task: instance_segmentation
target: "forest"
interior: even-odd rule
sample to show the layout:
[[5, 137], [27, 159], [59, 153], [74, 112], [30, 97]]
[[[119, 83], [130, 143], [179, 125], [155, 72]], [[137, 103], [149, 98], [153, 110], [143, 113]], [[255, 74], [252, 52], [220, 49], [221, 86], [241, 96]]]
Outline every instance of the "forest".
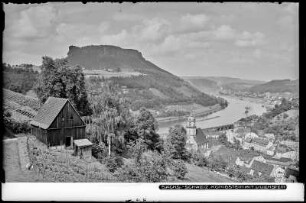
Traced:
[[20, 93], [25, 94], [30, 90], [32, 89], [37, 80], [39, 74], [38, 72], [33, 70], [33, 65], [29, 64], [24, 64], [23, 66], [16, 68], [14, 68], [9, 64], [4, 63], [2, 67], [3, 67], [3, 87], [10, 90]]

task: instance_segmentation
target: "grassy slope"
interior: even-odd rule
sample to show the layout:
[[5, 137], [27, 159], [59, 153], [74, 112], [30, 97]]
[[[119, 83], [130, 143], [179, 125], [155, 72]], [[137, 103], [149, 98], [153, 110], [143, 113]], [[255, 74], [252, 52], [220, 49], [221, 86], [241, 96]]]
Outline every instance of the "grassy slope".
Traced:
[[[38, 154], [34, 156], [37, 160], [37, 163], [42, 164], [42, 168], [45, 173], [45, 177], [51, 182], [116, 182], [113, 176], [103, 164], [101, 164], [93, 158], [90, 160], [84, 160], [79, 158], [72, 155], [73, 150], [58, 149], [47, 149], [47, 147], [33, 136], [30, 136], [30, 150], [38, 152]], [[34, 146], [39, 150], [33, 150]]]
[[[188, 171], [186, 178], [188, 181], [189, 182], [232, 182], [234, 181], [226, 177], [219, 175], [216, 173], [209, 170], [208, 168], [204, 167], [199, 167], [194, 165], [188, 164], [186, 164]], [[186, 182], [185, 179], [184, 182]]]

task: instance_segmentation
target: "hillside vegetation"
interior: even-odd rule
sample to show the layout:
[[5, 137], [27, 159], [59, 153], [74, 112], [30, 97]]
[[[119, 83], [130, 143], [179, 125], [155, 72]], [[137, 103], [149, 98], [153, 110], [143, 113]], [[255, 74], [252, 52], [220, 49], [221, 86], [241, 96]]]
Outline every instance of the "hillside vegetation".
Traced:
[[34, 85], [37, 81], [38, 73], [38, 71], [34, 70], [34, 66], [30, 64], [19, 65], [19, 66], [14, 68], [10, 65], [5, 63], [2, 65], [3, 69], [3, 79], [4, 79], [3, 83], [3, 87], [13, 91], [16, 92], [25, 94], [27, 92], [32, 89]]
[[197, 87], [198, 89], [204, 92], [213, 93], [217, 93], [220, 89], [217, 82], [206, 78], [200, 77], [183, 77], [186, 81], [190, 82], [193, 86]]
[[161, 104], [186, 103], [197, 103], [207, 107], [222, 102], [216, 98], [201, 92], [187, 82], [180, 78], [160, 68], [149, 61], [146, 60], [139, 51], [128, 49], [123, 49], [119, 47], [106, 45], [102, 45], [98, 46], [90, 46], [82, 47], [70, 46], [67, 59], [71, 65], [79, 65], [88, 70], [110, 70], [119, 72], [137, 72], [143, 75], [133, 75], [130, 77], [112, 77], [107, 79], [120, 86], [125, 86], [131, 91], [125, 96], [132, 100], [134, 105], [134, 109], [138, 109], [142, 106], [149, 108], [160, 107]]
[[263, 81], [251, 80], [247, 80], [238, 78], [224, 77], [205, 77], [191, 76], [182, 77], [188, 81], [199, 89], [203, 91], [215, 93], [220, 91], [221, 89], [228, 90], [240, 91], [241, 90], [246, 90], [254, 86], [255, 85], [263, 84], [264, 82]]
[[291, 80], [288, 79], [284, 80], [273, 80], [264, 84], [256, 85], [250, 88], [249, 91], [259, 93], [269, 92], [274, 93], [282, 93], [287, 92], [294, 93], [298, 93], [299, 87], [299, 80]]
[[19, 107], [17, 106], [24, 107], [28, 107], [36, 111], [40, 108], [40, 103], [38, 99], [33, 97], [28, 96], [12, 91], [3, 88], [3, 93], [4, 103], [13, 108], [14, 106]]

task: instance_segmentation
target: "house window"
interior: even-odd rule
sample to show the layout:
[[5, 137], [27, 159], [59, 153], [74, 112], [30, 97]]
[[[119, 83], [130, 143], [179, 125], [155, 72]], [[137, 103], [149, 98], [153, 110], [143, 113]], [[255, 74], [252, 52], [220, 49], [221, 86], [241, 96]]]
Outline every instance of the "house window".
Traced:
[[69, 125], [72, 126], [73, 124], [73, 116], [72, 114], [69, 118]]

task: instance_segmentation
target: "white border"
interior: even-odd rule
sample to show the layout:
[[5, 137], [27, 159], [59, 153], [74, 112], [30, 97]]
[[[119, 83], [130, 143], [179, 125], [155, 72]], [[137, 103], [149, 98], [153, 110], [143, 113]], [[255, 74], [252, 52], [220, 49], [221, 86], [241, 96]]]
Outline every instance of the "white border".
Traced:
[[[52, 201], [123, 201], [131, 200], [134, 201], [138, 200], [155, 201], [304, 201], [304, 185], [301, 183], [286, 183], [287, 187], [287, 190], [160, 190], [159, 187], [160, 183], [78, 183], [2, 183], [2, 199], [6, 201], [27, 201], [31, 200]], [[168, 184], [208, 185], [211, 184], [216, 185], [216, 183], [164, 183]], [[235, 183], [235, 185], [245, 185], [248, 183]], [[234, 185], [227, 183], [217, 183], [224, 185]], [[278, 185], [281, 183], [273, 183], [268, 185]], [[261, 185], [264, 183], [257, 183]]]

